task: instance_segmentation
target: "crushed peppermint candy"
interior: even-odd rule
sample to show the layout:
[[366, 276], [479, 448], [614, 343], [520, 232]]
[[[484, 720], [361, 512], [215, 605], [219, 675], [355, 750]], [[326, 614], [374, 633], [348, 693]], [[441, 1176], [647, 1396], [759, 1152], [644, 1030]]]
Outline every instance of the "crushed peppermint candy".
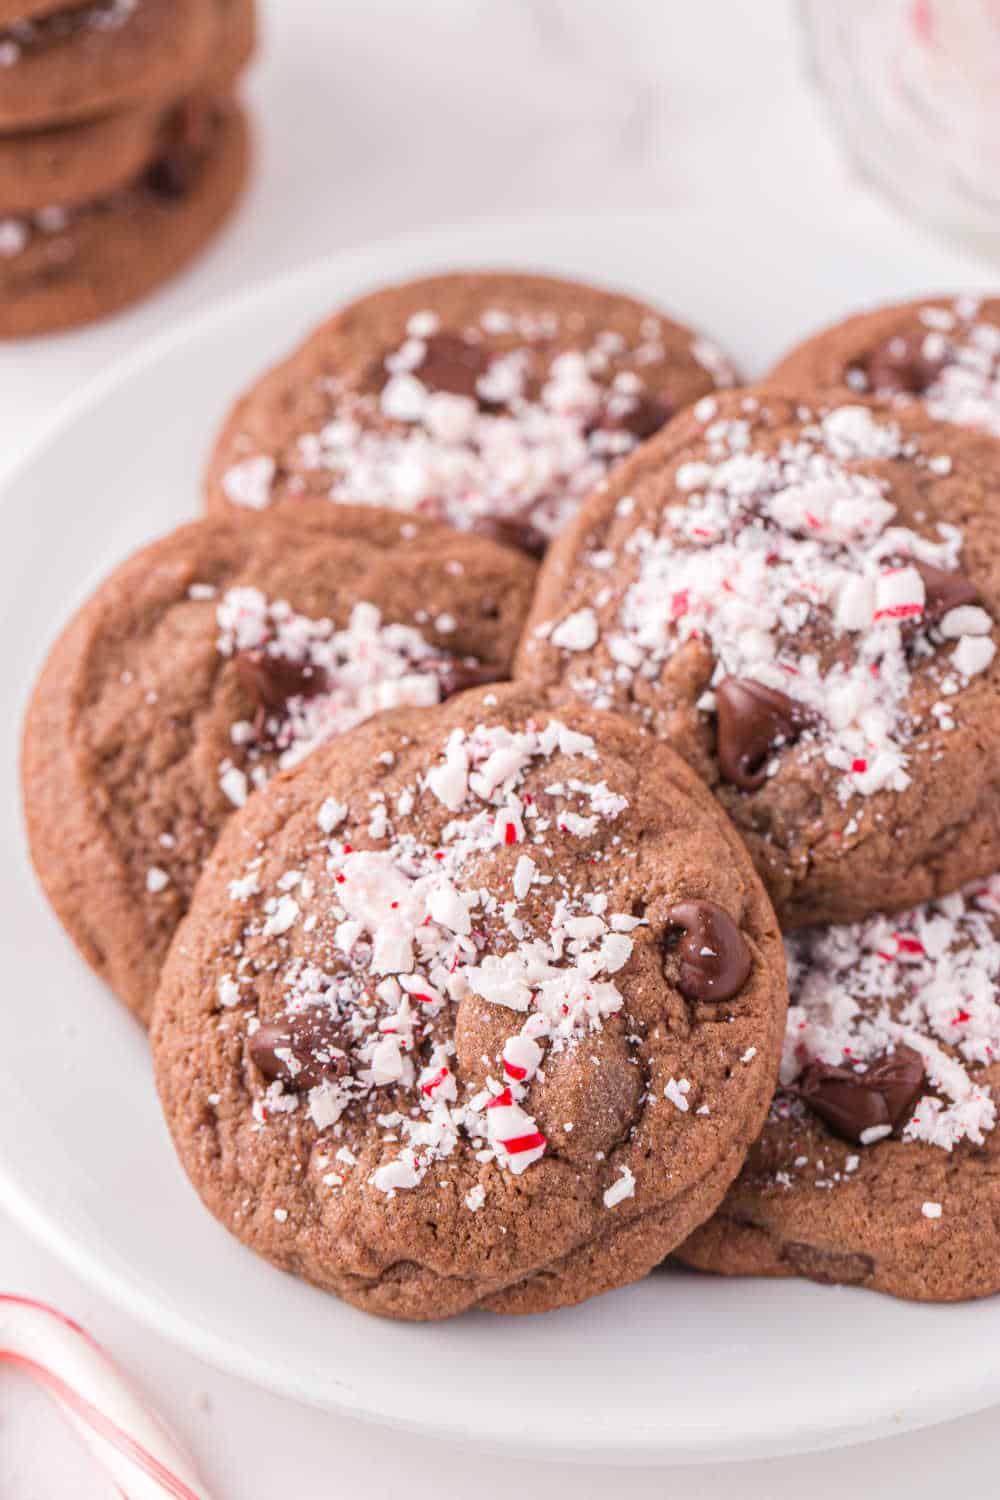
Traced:
[[[633, 932], [643, 919], [610, 909], [594, 875], [580, 888], [541, 872], [569, 803], [593, 807], [594, 822], [614, 825], [629, 803], [591, 773], [597, 750], [589, 737], [555, 720], [513, 731], [496, 724], [453, 731], [411, 786], [409, 809], [422, 802], [449, 815], [440, 841], [427, 846], [387, 807], [380, 848], [356, 848], [354, 828], [367, 822], [367, 797], [349, 805], [329, 797], [316, 810], [314, 825], [324, 853], [327, 887], [296, 869], [283, 873], [271, 894], [259, 889], [258, 860], [229, 889], [234, 903], [260, 893], [262, 910], [247, 922], [217, 991], [223, 1014], [231, 1017], [258, 968], [249, 951], [262, 942], [284, 1001], [283, 1017], [264, 1026], [247, 1014], [247, 1044], [269, 1083], [253, 1112], [260, 1125], [301, 1108], [317, 1128], [340, 1136], [351, 1119], [378, 1130], [381, 1158], [366, 1178], [377, 1191], [392, 1196], [417, 1188], [433, 1165], [450, 1158], [461, 1141], [472, 1147], [476, 1161], [517, 1177], [545, 1158], [549, 1140], [528, 1107], [529, 1087], [565, 1055], [586, 1061], [586, 1039], [595, 1036], [625, 1005], [617, 980], [632, 955]], [[484, 1081], [459, 1077], [452, 1021], [435, 1024], [466, 997], [496, 1008], [510, 1028]], [[523, 895], [548, 898], [541, 920], [515, 897], [483, 888], [475, 876], [479, 857], [505, 845], [509, 822], [522, 829], [534, 852]], [[322, 961], [282, 956], [284, 936], [311, 918], [326, 924]], [[525, 777], [558, 756], [563, 778], [549, 781], [543, 799], [525, 789]], [[603, 1195], [609, 1209], [634, 1193], [635, 1175], [625, 1165]], [[510, 942], [486, 949], [483, 923], [500, 921]], [[475, 1213], [487, 1200], [482, 1182], [464, 1194], [465, 1209]], [[359, 1155], [342, 1145], [336, 1159], [355, 1166]], [[344, 1177], [326, 1173], [323, 1184], [336, 1193]], [[687, 1079], [676, 1085], [686, 1110]]]
[[[534, 550], [561, 530], [582, 500], [616, 463], [665, 422], [671, 413], [643, 376], [667, 356], [663, 324], [650, 315], [632, 345], [610, 329], [588, 336], [579, 347], [552, 353], [552, 341], [567, 336], [557, 312], [512, 313], [488, 307], [461, 332], [449, 332], [431, 308], [414, 314], [397, 346], [385, 354], [376, 391], [340, 389], [333, 378], [328, 383], [329, 417], [318, 429], [300, 434], [281, 478], [291, 494], [316, 493], [338, 502], [409, 509], [465, 529], [507, 528], [506, 537]], [[261, 509], [273, 499], [279, 470], [270, 456], [253, 452], [238, 459], [221, 477], [222, 492], [234, 504]], [[687, 352], [716, 387], [734, 384], [734, 369], [709, 340], [693, 339]]]
[[1000, 326], [983, 314], [978, 299], [970, 296], [960, 296], [945, 306], [924, 306], [917, 312], [922, 331], [913, 335], [897, 335], [886, 342], [877, 361], [848, 365], [844, 380], [853, 390], [910, 401], [918, 397], [931, 417], [1000, 436]]
[[[903, 1141], [920, 1141], [949, 1152], [966, 1141], [979, 1146], [996, 1125], [998, 1109], [982, 1074], [1000, 1055], [1000, 874], [900, 915], [874, 917], [854, 925], [811, 930], [786, 939], [791, 997], [777, 1099], [778, 1114], [806, 1068], [814, 1061], [855, 1071], [863, 1078], [867, 1065], [902, 1046], [917, 1054], [925, 1074], [918, 1098], [898, 1128]], [[861, 1134], [861, 1145], [869, 1147], [893, 1134], [892, 1125], [872, 1125]]]
[[[990, 667], [996, 654], [995, 621], [981, 605], [961, 601], [962, 590], [974, 592], [961, 575], [962, 533], [943, 521], [919, 531], [903, 521], [881, 466], [887, 460], [930, 469], [918, 442], [904, 435], [893, 415], [859, 405], [844, 405], [818, 416], [801, 409], [797, 434], [769, 444], [754, 441], [762, 403], [746, 397], [739, 416], [721, 417], [715, 401], [699, 404], [707, 457], [678, 465], [658, 515], [631, 527], [618, 547], [623, 576], [613, 614], [601, 624], [594, 609], [578, 601], [600, 587], [604, 553], [582, 554], [578, 591], [567, 591], [566, 613], [536, 625], [536, 649], [553, 646], [566, 656], [559, 670], [573, 691], [597, 708], [627, 707], [651, 720], [650, 701], [674, 656], [694, 662], [705, 647], [712, 654], [711, 676], [696, 705], [706, 719], [717, 714], [718, 694], [747, 683], [787, 706], [789, 729], [762, 747], [759, 780], [775, 774], [791, 737], [798, 759], [820, 765], [840, 804], [910, 785], [913, 754], [931, 743], [931, 733], [956, 727], [955, 693]], [[931, 594], [952, 574], [960, 602], [942, 614]], [[913, 688], [918, 677], [936, 691], [933, 707]]]
[[[452, 659], [436, 649], [414, 626], [383, 622], [379, 609], [366, 601], [355, 604], [346, 628], [337, 630], [329, 619], [313, 619], [297, 613], [285, 601], [271, 601], [255, 587], [234, 587], [219, 600], [216, 610], [219, 654], [249, 663], [248, 679], [261, 704], [256, 719], [233, 723], [230, 734], [234, 754], [219, 765], [219, 785], [232, 804], [242, 806], [253, 787], [263, 784], [275, 764], [280, 770], [295, 765], [319, 744], [350, 729], [382, 710], [403, 705], [426, 706], [438, 703], [443, 695], [443, 669]], [[336, 805], [326, 803], [317, 816], [333, 830]], [[234, 764], [237, 756], [246, 767]]]
[[606, 1208], [611, 1209], [635, 1194], [635, 1176], [627, 1166], [623, 1165], [619, 1169], [620, 1175], [604, 1193], [603, 1200]]

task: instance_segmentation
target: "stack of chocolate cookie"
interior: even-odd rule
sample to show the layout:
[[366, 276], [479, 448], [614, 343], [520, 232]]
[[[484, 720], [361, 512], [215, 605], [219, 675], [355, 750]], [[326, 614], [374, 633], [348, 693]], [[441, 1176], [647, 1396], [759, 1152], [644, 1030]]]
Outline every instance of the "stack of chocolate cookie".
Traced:
[[207, 242], [232, 209], [244, 183], [248, 161], [247, 127], [232, 89], [254, 50], [254, 0], [89, 0], [69, 6], [62, 0], [4, 0], [0, 5], [0, 337], [21, 337], [69, 327], [100, 318], [137, 299], [174, 273]]
[[708, 1270], [808, 1275], [923, 1298], [962, 1298], [1000, 1289], [995, 1090], [1000, 1084], [1000, 663], [1000, 458], [992, 425], [1000, 336], [993, 308], [925, 303], [829, 334], [788, 360], [778, 383], [741, 388], [716, 346], [634, 299], [541, 276], [448, 275], [379, 291], [343, 309], [237, 403], [208, 468], [208, 517], [152, 545], [113, 574], [54, 646], [27, 716], [23, 780], [33, 856], [53, 905], [84, 955], [151, 1027], [160, 1095], [180, 1157], [209, 1209], [256, 1251], [369, 1311], [407, 1318], [443, 1317], [473, 1306], [520, 1313], [569, 1304], [640, 1277], [671, 1253]]

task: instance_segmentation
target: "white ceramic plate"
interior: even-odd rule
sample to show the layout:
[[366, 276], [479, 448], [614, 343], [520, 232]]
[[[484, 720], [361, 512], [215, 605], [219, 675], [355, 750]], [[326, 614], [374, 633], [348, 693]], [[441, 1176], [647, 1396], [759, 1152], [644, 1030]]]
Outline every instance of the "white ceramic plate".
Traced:
[[1000, 1398], [1000, 1301], [954, 1308], [910, 1306], [862, 1292], [797, 1283], [735, 1282], [668, 1272], [582, 1307], [528, 1320], [470, 1316], [439, 1326], [408, 1327], [373, 1320], [267, 1267], [234, 1241], [205, 1214], [174, 1161], [157, 1109], [143, 1034], [79, 962], [45, 906], [28, 867], [15, 788], [18, 728], [30, 682], [55, 631], [98, 578], [133, 547], [197, 513], [199, 476], [209, 441], [233, 395], [338, 302], [380, 281], [460, 264], [535, 266], [601, 280], [654, 299], [715, 334], [754, 373], [793, 338], [859, 304], [933, 288], [988, 285], [983, 269], [880, 219], [870, 245], [796, 223], [785, 214], [779, 222], [734, 233], [723, 222], [645, 221], [539, 223], [439, 232], [339, 257], [243, 295], [145, 350], [75, 402], [5, 488], [0, 594], [5, 650], [0, 685], [4, 794], [0, 811], [0, 924], [5, 948], [5, 1026], [0, 1051], [0, 1198], [24, 1223], [120, 1305], [204, 1358], [285, 1394], [354, 1416], [531, 1454], [636, 1463], [693, 1461], [791, 1452], [895, 1432], [983, 1407]]

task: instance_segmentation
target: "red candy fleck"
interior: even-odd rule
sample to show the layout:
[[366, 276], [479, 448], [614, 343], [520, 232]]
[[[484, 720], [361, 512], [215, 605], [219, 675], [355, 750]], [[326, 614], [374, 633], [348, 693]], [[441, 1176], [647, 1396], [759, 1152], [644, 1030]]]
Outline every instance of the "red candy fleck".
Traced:
[[530, 1134], [501, 1141], [500, 1144], [512, 1155], [546, 1146], [546, 1139], [542, 1133], [537, 1131]]
[[951, 1024], [956, 1025], [967, 1023], [971, 1018], [970, 1013], [963, 1008], [959, 1008]]
[[434, 1090], [449, 1076], [449, 1069], [443, 1066], [436, 1075], [421, 1086], [424, 1093], [429, 1096], [433, 1094]]
[[346, 883], [346, 876], [342, 873], [338, 873], [335, 878], [337, 883]]
[[923, 955], [925, 951], [924, 946], [920, 940], [912, 937], [897, 933], [895, 936], [899, 951], [911, 954], [919, 955]]
[[512, 845], [517, 842], [517, 835], [515, 823], [508, 821], [505, 826], [505, 831], [504, 840], [506, 845]]
[[507, 1075], [515, 1081], [522, 1081], [526, 1076], [527, 1072], [526, 1068], [512, 1063], [504, 1058], [503, 1063], [504, 1070]]
[[860, 757], [852, 759], [851, 771], [860, 774], [866, 772], [868, 767], [867, 759]]
[[884, 619], [899, 619], [910, 618], [921, 615], [923, 611], [923, 605], [916, 603], [910, 604], [900, 604], [875, 611], [873, 618], [876, 621]]

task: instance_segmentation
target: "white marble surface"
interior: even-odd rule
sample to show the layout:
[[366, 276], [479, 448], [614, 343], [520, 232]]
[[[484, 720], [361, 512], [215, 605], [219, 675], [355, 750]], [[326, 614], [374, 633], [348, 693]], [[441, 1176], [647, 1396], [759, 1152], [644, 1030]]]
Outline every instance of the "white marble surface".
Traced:
[[[62, 402], [117, 357], [228, 290], [327, 252], [437, 222], [520, 215], [660, 213], [728, 201], [736, 247], [741, 222], [792, 211], [832, 225], [877, 231], [888, 211], [856, 183], [838, 155], [802, 74], [792, 7], [783, 0], [699, 0], [440, 0], [264, 0], [268, 47], [251, 84], [261, 137], [254, 187], [237, 229], [187, 277], [131, 315], [81, 334], [0, 351], [0, 478]], [[801, 1496], [938, 1497], [943, 1479], [967, 1500], [993, 1493], [994, 1412], [873, 1446], [822, 1456], [662, 1474], [533, 1466], [405, 1439], [293, 1406], [211, 1371], [131, 1323], [40, 1250], [0, 1212], [0, 1286], [51, 1300], [85, 1323], [134, 1374], [196, 1454], [216, 1500], [258, 1500], [293, 1493], [301, 1500], [363, 1493], [367, 1498], [469, 1495], [501, 1483], [508, 1492], [587, 1500], [612, 1490], [629, 1500], [671, 1493], [681, 1500], [781, 1500]], [[5, 1500], [102, 1500], [112, 1492], [89, 1472], [74, 1441], [24, 1383], [0, 1377], [0, 1495]]]

